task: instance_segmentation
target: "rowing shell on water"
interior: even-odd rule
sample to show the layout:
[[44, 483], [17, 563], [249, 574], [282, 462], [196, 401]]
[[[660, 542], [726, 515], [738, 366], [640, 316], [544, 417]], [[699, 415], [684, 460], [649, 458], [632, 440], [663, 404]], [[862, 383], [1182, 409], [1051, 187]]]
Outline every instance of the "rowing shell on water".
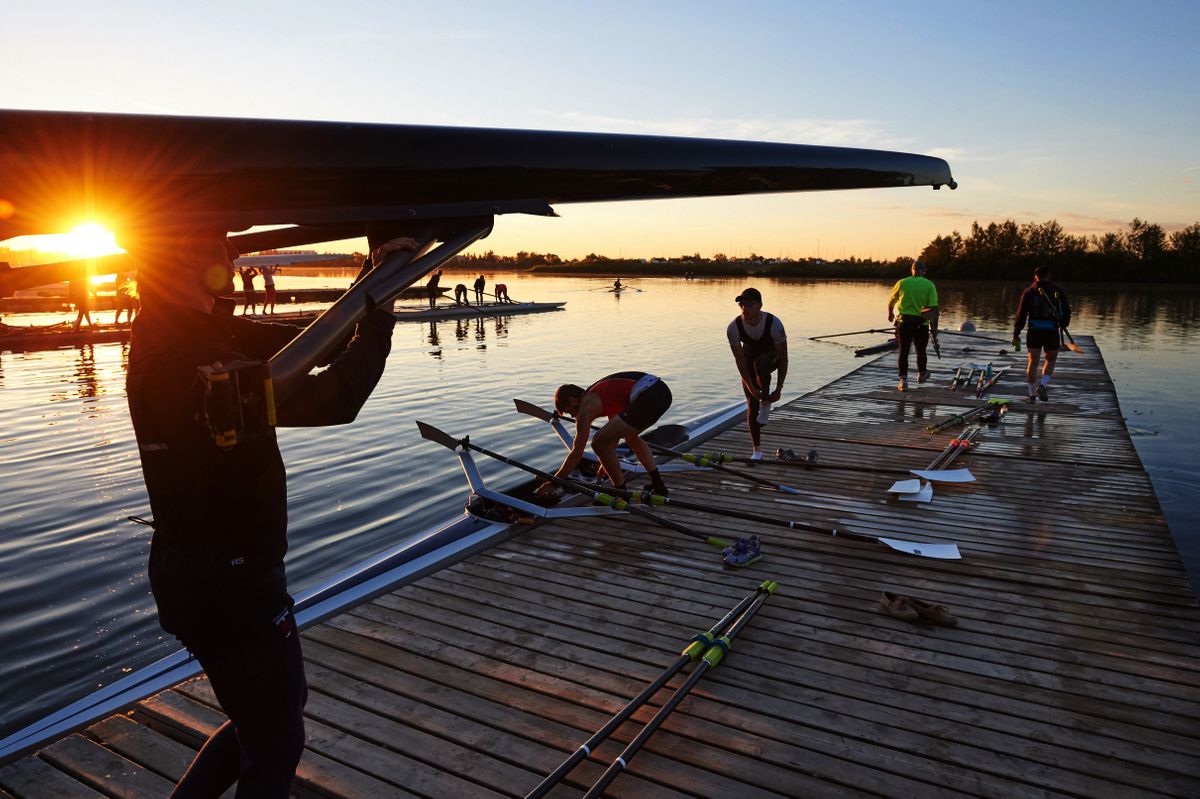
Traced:
[[566, 301], [553, 302], [490, 303], [485, 305], [463, 306], [450, 305], [416, 311], [396, 310], [395, 315], [398, 321], [433, 321], [449, 319], [492, 317], [553, 311], [562, 309]]

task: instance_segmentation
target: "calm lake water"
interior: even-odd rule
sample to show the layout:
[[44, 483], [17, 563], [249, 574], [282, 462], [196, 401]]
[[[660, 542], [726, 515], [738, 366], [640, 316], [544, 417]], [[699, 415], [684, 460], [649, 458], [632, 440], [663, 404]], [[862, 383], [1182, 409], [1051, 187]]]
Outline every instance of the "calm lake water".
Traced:
[[[507, 283], [515, 299], [567, 300], [565, 312], [397, 326], [387, 370], [378, 389], [353, 426], [278, 433], [289, 474], [290, 535], [289, 574], [295, 592], [458, 513], [467, 492], [454, 455], [419, 438], [413, 420], [421, 419], [515, 457], [550, 467], [564, 454], [545, 426], [513, 412], [512, 397], [548, 404], [554, 388], [563, 381], [585, 384], [615, 370], [640, 369], [660, 374], [670, 383], [676, 402], [664, 422], [681, 422], [737, 401], [741, 395], [723, 329], [738, 311], [732, 299], [746, 285], [756, 285], [788, 328], [792, 361], [784, 398], [814, 389], [860, 365], [846, 346], [808, 341], [807, 336], [885, 326], [888, 286], [880, 283], [649, 279], [629, 282], [642, 290], [616, 296], [603, 290], [612, 279], [488, 275]], [[32, 353], [0, 353], [0, 727], [0, 735], [173, 650], [174, 641], [159, 631], [144, 571], [150, 530], [124, 519], [149, 514], [124, 394], [127, 346], [115, 343]], [[1151, 475], [1195, 586], [1200, 572], [1200, 440], [1193, 401], [1200, 387], [1194, 364], [1200, 362], [1200, 288], [1068, 285], [1076, 311], [1073, 332], [1097, 336], [1136, 445]], [[1007, 330], [1022, 285], [940, 284], [944, 328], [970, 318], [982, 329]], [[510, 481], [509, 468], [487, 462], [484, 474]], [[865, 345], [885, 338], [871, 335], [837, 341]], [[947, 347], [945, 366], [957, 364], [957, 344]], [[447, 273], [443, 283], [469, 282], [469, 277]], [[1060, 370], [1070, 369], [1070, 353], [1060, 359]]]

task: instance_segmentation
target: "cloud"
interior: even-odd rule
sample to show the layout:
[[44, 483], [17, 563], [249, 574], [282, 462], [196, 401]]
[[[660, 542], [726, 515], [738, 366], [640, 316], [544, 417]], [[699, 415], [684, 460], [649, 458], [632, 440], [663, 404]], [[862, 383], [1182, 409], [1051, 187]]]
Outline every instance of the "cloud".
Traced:
[[[882, 121], [869, 118], [830, 119], [826, 118], [731, 118], [697, 117], [662, 120], [648, 120], [596, 115], [583, 112], [559, 112], [544, 110], [540, 114], [553, 126], [579, 130], [769, 141], [836, 146], [848, 146], [891, 149], [912, 148], [913, 140], [892, 135]], [[961, 159], [960, 151], [947, 147], [943, 152], [956, 153], [955, 157]]]

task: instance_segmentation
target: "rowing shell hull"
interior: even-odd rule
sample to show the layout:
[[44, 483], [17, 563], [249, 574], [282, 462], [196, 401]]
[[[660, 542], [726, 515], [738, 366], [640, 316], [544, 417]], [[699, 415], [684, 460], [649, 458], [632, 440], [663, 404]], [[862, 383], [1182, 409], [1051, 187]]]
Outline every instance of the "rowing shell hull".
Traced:
[[85, 219], [101, 219], [116, 229], [134, 223], [206, 224], [233, 231], [264, 224], [317, 224], [484, 215], [515, 212], [552, 214], [551, 204], [562, 203], [884, 187], [955, 185], [945, 160], [917, 154], [806, 145], [613, 134], [350, 123], [0, 110], [0, 239], [24, 233], [60, 232]]
[[561, 309], [567, 302], [534, 302], [491, 304], [484, 306], [451, 306], [418, 311], [398, 311], [394, 314], [398, 321], [432, 321], [467, 318], [484, 318], [552, 311]]

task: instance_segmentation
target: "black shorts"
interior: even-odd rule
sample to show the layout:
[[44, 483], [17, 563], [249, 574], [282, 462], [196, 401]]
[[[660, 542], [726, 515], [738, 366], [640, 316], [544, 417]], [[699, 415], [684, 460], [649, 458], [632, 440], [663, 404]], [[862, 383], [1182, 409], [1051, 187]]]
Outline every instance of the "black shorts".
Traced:
[[666, 383], [660, 379], [640, 393], [626, 409], [618, 414], [618, 418], [641, 432], [659, 420], [669, 408], [672, 402], [672, 395]]
[[1026, 343], [1027, 349], [1040, 348], [1047, 352], [1058, 351], [1061, 342], [1058, 328], [1053, 329], [1030, 329], [1027, 334]]

